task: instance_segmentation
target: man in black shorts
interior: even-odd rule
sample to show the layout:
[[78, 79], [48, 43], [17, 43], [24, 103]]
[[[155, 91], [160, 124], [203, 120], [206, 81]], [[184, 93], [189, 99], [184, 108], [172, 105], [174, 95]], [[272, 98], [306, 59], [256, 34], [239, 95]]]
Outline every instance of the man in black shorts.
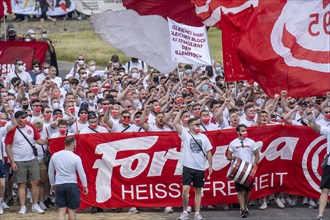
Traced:
[[[75, 211], [80, 205], [80, 192], [79, 188], [77, 184], [77, 177], [76, 172], [78, 172], [83, 188], [83, 192], [86, 196], [88, 193], [87, 182], [86, 175], [83, 168], [81, 158], [77, 155], [72, 152], [76, 150], [76, 139], [72, 136], [68, 136], [65, 141], [65, 149], [54, 154], [51, 159], [49, 165], [49, 170], [48, 172], [50, 183], [52, 187], [52, 191], [55, 191], [56, 195], [55, 202], [58, 208], [58, 219], [65, 219], [66, 212], [66, 208], [68, 208], [69, 219], [76, 220]], [[54, 177], [54, 172], [56, 169], [56, 174]]]
[[182, 220], [189, 219], [189, 216], [187, 211], [189, 192], [191, 184], [193, 184], [195, 195], [195, 211], [194, 220], [202, 220], [203, 218], [200, 213], [201, 199], [201, 189], [204, 185], [204, 179], [205, 161], [207, 157], [209, 165], [209, 178], [213, 171], [212, 166], [212, 156], [211, 152], [212, 146], [207, 136], [200, 133], [201, 129], [199, 120], [196, 118], [189, 119], [188, 124], [189, 130], [182, 127], [180, 123], [180, 118], [183, 111], [181, 109], [175, 119], [173, 123], [182, 141], [182, 161], [183, 167], [182, 178], [183, 190], [182, 195], [183, 211], [178, 219]]

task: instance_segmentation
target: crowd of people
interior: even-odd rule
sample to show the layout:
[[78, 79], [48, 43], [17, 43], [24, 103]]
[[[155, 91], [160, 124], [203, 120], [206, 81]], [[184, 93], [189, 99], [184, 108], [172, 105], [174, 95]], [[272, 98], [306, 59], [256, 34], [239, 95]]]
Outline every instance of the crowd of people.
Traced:
[[[32, 61], [32, 69], [26, 69], [25, 64], [19, 57], [14, 61], [15, 69], [1, 82], [1, 116], [0, 123], [2, 142], [3, 165], [0, 170], [0, 203], [0, 214], [3, 214], [3, 210], [14, 204], [13, 185], [17, 186], [21, 215], [26, 213], [26, 198], [31, 199], [33, 212], [41, 213], [55, 203], [51, 194], [54, 181], [50, 183], [47, 169], [48, 163], [45, 158], [48, 150], [47, 141], [52, 138], [69, 136], [77, 134], [109, 132], [146, 132], [177, 131], [182, 139], [187, 139], [189, 128], [198, 127], [194, 132], [203, 132], [227, 129], [235, 129], [243, 123], [242, 129], [253, 126], [267, 126], [284, 123], [307, 127], [313, 119], [317, 125], [330, 128], [330, 92], [322, 96], [302, 98], [289, 97], [287, 92], [283, 91], [273, 97], [268, 97], [256, 82], [249, 85], [247, 81], [225, 82], [223, 67], [221, 61], [214, 61], [213, 66], [179, 65], [176, 70], [170, 73], [162, 73], [148, 66], [146, 62], [133, 58], [124, 65], [117, 55], [112, 55], [108, 65], [102, 69], [97, 69], [94, 60], [86, 61], [84, 55], [78, 55], [70, 71], [62, 78], [58, 76], [58, 66], [49, 60], [43, 63], [37, 60]], [[296, 206], [298, 196], [280, 193], [275, 195], [275, 201], [279, 208]], [[312, 208], [317, 208], [317, 200], [305, 197], [302, 202]], [[8, 26], [8, 40], [19, 40], [12, 26]], [[27, 42], [35, 40], [34, 32], [28, 31], [21, 40]], [[266, 209], [270, 198], [266, 197], [261, 199], [260, 209]], [[240, 203], [242, 211], [247, 209], [243, 199]], [[184, 203], [185, 212], [191, 212], [191, 207]], [[130, 207], [129, 212], [138, 213], [136, 207]], [[46, 32], [43, 32], [41, 41], [47, 40]], [[172, 207], [166, 207], [165, 212], [173, 212]], [[102, 209], [94, 207], [92, 212], [102, 211]], [[187, 188], [184, 188], [182, 194], [186, 196]], [[233, 159], [233, 155], [227, 155], [228, 159]], [[73, 140], [67, 145], [72, 147]], [[209, 152], [209, 146], [204, 153]], [[212, 205], [207, 209], [214, 209]], [[247, 217], [245, 210], [243, 216]], [[196, 183], [198, 187], [203, 185]], [[224, 208], [229, 209], [227, 204]]]

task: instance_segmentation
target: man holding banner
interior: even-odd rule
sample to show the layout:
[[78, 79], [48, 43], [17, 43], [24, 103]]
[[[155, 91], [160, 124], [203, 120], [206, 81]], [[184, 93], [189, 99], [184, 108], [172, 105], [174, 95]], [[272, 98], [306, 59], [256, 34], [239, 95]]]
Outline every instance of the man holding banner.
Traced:
[[316, 219], [319, 220], [323, 220], [323, 214], [328, 201], [328, 195], [330, 191], [330, 163], [329, 159], [330, 147], [330, 127], [322, 126], [318, 125], [313, 118], [313, 114], [311, 110], [307, 109], [306, 108], [306, 113], [308, 121], [315, 132], [320, 133], [320, 134], [325, 136], [327, 140], [327, 148], [326, 155], [323, 162], [322, 163], [322, 174], [321, 181], [320, 185], [321, 193], [319, 200], [319, 213]]
[[182, 163], [183, 167], [182, 176], [182, 185], [183, 183], [182, 197], [183, 211], [178, 219], [182, 220], [189, 219], [189, 215], [187, 211], [188, 202], [189, 196], [190, 185], [193, 184], [195, 195], [195, 213], [194, 220], [202, 220], [203, 218], [200, 213], [201, 197], [201, 188], [204, 187], [204, 178], [205, 162], [205, 158], [207, 158], [209, 166], [209, 171], [208, 180], [213, 171], [212, 166], [212, 156], [211, 152], [212, 146], [207, 136], [200, 133], [201, 130], [199, 120], [196, 118], [189, 119], [188, 124], [189, 130], [183, 129], [179, 122], [179, 118], [181, 117], [182, 111], [181, 109], [174, 121], [174, 125], [182, 141], [182, 156], [183, 158]]

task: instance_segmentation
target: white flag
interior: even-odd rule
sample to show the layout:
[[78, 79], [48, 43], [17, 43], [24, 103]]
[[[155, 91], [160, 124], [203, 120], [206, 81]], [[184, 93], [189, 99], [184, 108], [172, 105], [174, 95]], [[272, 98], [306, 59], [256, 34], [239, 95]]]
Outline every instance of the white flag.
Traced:
[[205, 26], [199, 27], [190, 26], [178, 23], [168, 17], [168, 22], [170, 34], [171, 50], [171, 55], [172, 61], [183, 63], [195, 64], [212, 65], [208, 42], [207, 34]]

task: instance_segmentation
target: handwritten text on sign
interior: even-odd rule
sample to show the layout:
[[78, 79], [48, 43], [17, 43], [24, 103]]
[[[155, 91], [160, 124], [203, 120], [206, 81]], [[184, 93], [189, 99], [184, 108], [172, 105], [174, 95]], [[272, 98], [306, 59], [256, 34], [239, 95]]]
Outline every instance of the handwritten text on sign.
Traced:
[[173, 61], [185, 63], [195, 63], [200, 64], [211, 65], [211, 61], [209, 49], [208, 45], [207, 34], [205, 26], [201, 27], [195, 27], [181, 24], [174, 21], [168, 18], [171, 42], [171, 56]]

